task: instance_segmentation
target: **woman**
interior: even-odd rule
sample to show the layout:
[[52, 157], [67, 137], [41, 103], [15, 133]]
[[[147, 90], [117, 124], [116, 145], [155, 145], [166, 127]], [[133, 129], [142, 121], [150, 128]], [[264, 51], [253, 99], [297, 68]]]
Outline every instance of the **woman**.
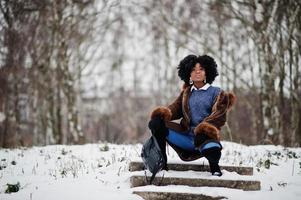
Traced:
[[[162, 106], [158, 107], [152, 111], [149, 126], [153, 134], [157, 139], [161, 149], [167, 161], [165, 144], [168, 142], [170, 146], [174, 148], [182, 160], [187, 161], [195, 160], [201, 157], [205, 157], [208, 159], [210, 168], [212, 175], [221, 176], [222, 174], [218, 163], [221, 156], [220, 132], [221, 128], [226, 122], [227, 111], [231, 108], [235, 101], [235, 97], [233, 93], [227, 93], [218, 88], [211, 85], [218, 75], [216, 62], [210, 56], [204, 55], [200, 56], [192, 55], [188, 55], [179, 63], [178, 72], [180, 79], [184, 81], [184, 85], [180, 94], [175, 101], [166, 107]], [[171, 120], [181, 119], [180, 123], [176, 123]], [[167, 170], [166, 164], [165, 169]]]

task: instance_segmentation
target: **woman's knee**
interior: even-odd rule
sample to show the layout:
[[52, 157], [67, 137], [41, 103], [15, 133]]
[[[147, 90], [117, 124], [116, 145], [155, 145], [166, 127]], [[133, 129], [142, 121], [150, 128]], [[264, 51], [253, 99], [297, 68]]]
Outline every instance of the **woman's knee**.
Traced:
[[188, 151], [194, 151], [195, 149], [194, 144], [193, 146], [193, 141], [192, 137], [191, 137], [187, 134], [177, 132], [171, 129], [168, 129], [168, 133], [169, 132], [166, 138], [167, 138], [167, 142], [168, 141], [174, 145]]

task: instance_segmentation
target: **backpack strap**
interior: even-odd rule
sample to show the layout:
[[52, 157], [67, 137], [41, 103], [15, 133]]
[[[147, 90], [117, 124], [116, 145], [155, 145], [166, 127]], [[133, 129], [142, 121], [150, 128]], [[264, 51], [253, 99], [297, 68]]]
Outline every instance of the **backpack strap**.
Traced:
[[[152, 173], [152, 175], [150, 179], [148, 180], [146, 173], [146, 171], [144, 171], [145, 173], [145, 182], [150, 185], [152, 184], [155, 178], [156, 173]], [[164, 178], [164, 172], [163, 174], [160, 181], [159, 181], [158, 185], [159, 187], [162, 183]]]

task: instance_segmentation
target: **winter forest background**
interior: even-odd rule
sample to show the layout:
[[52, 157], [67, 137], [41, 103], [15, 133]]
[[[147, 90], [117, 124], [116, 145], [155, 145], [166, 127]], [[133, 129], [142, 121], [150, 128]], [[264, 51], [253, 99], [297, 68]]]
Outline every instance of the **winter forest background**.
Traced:
[[188, 54], [208, 54], [215, 58], [218, 64], [219, 75], [213, 84], [225, 90], [234, 92], [238, 99], [236, 106], [228, 115], [228, 123], [223, 129], [223, 140], [252, 144], [274, 143], [289, 146], [301, 146], [301, 2], [293, 0], [220, 0], [158, 0], [154, 1], [140, 0], [119, 1], [96, 0], [0, 0], [0, 147], [7, 147], [56, 144], [79, 144], [103, 141], [118, 143], [132, 143], [141, 142], [150, 134], [147, 128], [150, 112], [155, 106], [168, 104], [178, 95], [182, 84], [177, 76], [176, 68], [180, 60]]

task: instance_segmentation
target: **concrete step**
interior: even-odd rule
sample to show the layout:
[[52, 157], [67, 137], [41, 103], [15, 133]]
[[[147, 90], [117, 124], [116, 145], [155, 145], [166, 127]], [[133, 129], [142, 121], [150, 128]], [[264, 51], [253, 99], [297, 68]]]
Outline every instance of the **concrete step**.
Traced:
[[[197, 171], [210, 171], [209, 166], [207, 165], [196, 164], [188, 163], [168, 163], [168, 166], [169, 170], [182, 171], [186, 171], [190, 170]], [[221, 170], [223, 170], [223, 169], [230, 172], [235, 172], [241, 175], [253, 175], [253, 167], [232, 166], [220, 166]], [[140, 171], [144, 169], [144, 167], [143, 162], [136, 161], [132, 161], [129, 165], [129, 171]]]
[[214, 197], [206, 195], [201, 194], [183, 193], [168, 192], [150, 191], [133, 191], [133, 193], [138, 195], [142, 197], [145, 200], [184, 200], [182, 199], [189, 200], [217, 200], [226, 199], [228, 198], [222, 197]]
[[[244, 191], [249, 191], [260, 190], [261, 186], [260, 187], [260, 182], [255, 180], [248, 180], [241, 179], [235, 179], [233, 180], [229, 179], [225, 179], [221, 177], [204, 177], [196, 175], [192, 177], [194, 177], [194, 178], [182, 176], [170, 176], [164, 177], [162, 180], [162, 175], [158, 174], [153, 182], [154, 185], [159, 185], [163, 186], [170, 185], [184, 185], [194, 187], [200, 187], [204, 186], [211, 187], [221, 187], [239, 189], [246, 190]], [[145, 176], [141, 174], [135, 174], [137, 175], [133, 175], [130, 179], [131, 187], [133, 187], [144, 186], [148, 184], [146, 181]], [[150, 179], [150, 176], [147, 176], [148, 179]]]

